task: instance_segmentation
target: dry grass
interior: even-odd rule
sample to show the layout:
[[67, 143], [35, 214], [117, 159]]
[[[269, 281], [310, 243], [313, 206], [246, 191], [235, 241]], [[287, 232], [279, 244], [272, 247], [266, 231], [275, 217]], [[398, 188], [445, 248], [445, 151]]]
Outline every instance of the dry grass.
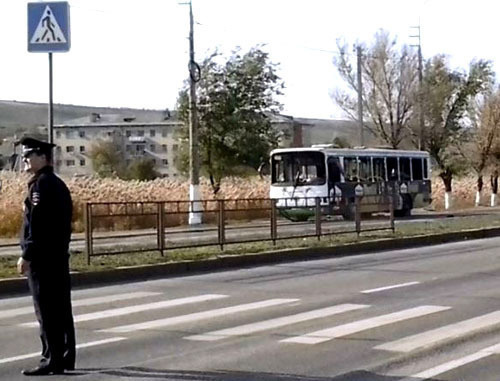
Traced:
[[[74, 223], [74, 231], [83, 231], [83, 207], [86, 201], [162, 201], [187, 200], [189, 185], [187, 181], [168, 179], [157, 179], [149, 182], [127, 181], [116, 179], [107, 179], [74, 177], [65, 180], [72, 193], [75, 208]], [[0, 192], [0, 237], [10, 237], [17, 236], [21, 222], [23, 200], [26, 193], [26, 184], [29, 177], [25, 174], [17, 174], [10, 172], [0, 171], [3, 188]], [[250, 198], [268, 198], [269, 183], [267, 179], [263, 180], [257, 177], [249, 178], [229, 178], [224, 180], [218, 197], [227, 199]], [[476, 187], [474, 177], [466, 177], [454, 181], [454, 208], [460, 209], [473, 207]], [[437, 211], [443, 208], [444, 189], [440, 179], [434, 179], [433, 184], [433, 206]], [[201, 180], [201, 190], [203, 199], [214, 199], [211, 189], [206, 180]], [[483, 192], [483, 204], [488, 204], [490, 188], [487, 183]], [[249, 218], [253, 217], [242, 212], [236, 218]], [[125, 228], [137, 226], [137, 221], [129, 226], [121, 226]], [[179, 216], [178, 224], [182, 222]]]

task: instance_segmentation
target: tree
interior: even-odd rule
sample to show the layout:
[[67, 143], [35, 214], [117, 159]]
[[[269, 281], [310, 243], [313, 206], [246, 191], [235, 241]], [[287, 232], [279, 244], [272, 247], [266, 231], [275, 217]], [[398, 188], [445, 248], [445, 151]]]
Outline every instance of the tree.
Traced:
[[90, 158], [91, 158], [94, 171], [101, 177], [123, 177], [125, 173], [124, 156], [119, 147], [115, 142], [106, 140], [107, 141], [99, 141], [92, 145], [90, 152]]
[[145, 158], [141, 158], [134, 161], [127, 167], [125, 178], [132, 180], [136, 180], [143, 181], [152, 180], [160, 176], [155, 169], [155, 164], [153, 160]]
[[497, 147], [497, 143], [500, 138], [500, 88], [493, 92], [488, 92], [484, 97], [480, 97], [476, 103], [472, 106], [471, 126], [468, 130], [468, 136], [466, 142], [458, 147], [462, 156], [474, 171], [477, 177], [477, 189], [475, 203], [476, 206], [480, 205], [481, 199], [481, 194], [484, 184], [483, 179], [484, 173], [488, 167], [494, 166], [494, 159]]
[[[362, 46], [362, 85], [363, 119], [372, 121], [363, 125], [382, 141], [397, 149], [411, 130], [410, 126], [416, 101], [418, 86], [417, 55], [406, 46], [397, 51], [396, 39], [391, 39], [387, 32], [380, 30], [375, 36], [375, 41], [371, 47]], [[353, 120], [357, 120], [358, 98], [353, 92], [358, 93], [357, 73], [355, 59], [350, 52], [352, 48], [348, 44], [338, 45], [338, 53], [334, 58], [334, 63], [340, 75], [346, 82], [351, 92], [337, 90], [333, 97], [336, 102]]]
[[445, 188], [445, 209], [450, 208], [453, 175], [463, 172], [466, 167], [466, 162], [460, 154], [460, 146], [465, 142], [471, 127], [471, 121], [470, 106], [475, 97], [488, 89], [493, 80], [493, 74], [490, 61], [472, 61], [468, 73], [451, 70], [444, 56], [439, 55], [434, 57], [426, 63], [422, 87], [423, 95], [424, 120], [426, 132], [425, 146], [429, 151], [437, 166]]
[[[223, 177], [232, 174], [243, 166], [257, 169], [261, 163], [262, 157], [267, 157], [271, 149], [277, 146], [279, 135], [272, 127], [269, 114], [280, 110], [281, 106], [274, 98], [282, 92], [283, 84], [276, 72], [276, 65], [270, 62], [268, 54], [257, 48], [253, 48], [245, 54], [240, 55], [239, 51], [235, 51], [224, 65], [217, 62], [221, 57], [216, 51], [200, 64], [201, 78], [197, 86], [198, 112], [199, 121], [198, 128], [201, 169], [208, 175], [214, 194], [218, 192]], [[178, 100], [179, 117], [185, 124], [180, 136], [181, 146], [179, 153], [178, 168], [186, 170], [187, 154], [189, 110], [187, 83], [180, 93]]]

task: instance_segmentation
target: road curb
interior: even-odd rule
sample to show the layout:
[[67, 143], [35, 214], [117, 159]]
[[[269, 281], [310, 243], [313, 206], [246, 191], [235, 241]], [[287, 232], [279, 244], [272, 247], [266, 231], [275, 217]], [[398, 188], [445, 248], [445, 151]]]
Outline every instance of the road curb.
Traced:
[[[339, 256], [356, 255], [373, 252], [379, 252], [389, 250], [418, 247], [444, 243], [500, 236], [500, 228], [492, 228], [488, 229], [473, 230], [403, 238], [391, 238], [327, 247], [286, 249], [245, 255], [228, 255], [206, 260], [188, 261], [151, 265], [137, 266], [92, 272], [82, 273], [71, 273], [73, 288], [91, 287], [101, 285], [143, 281], [171, 276], [176, 276], [222, 270], [241, 267], [252, 267], [266, 264], [318, 259]], [[26, 279], [21, 278], [0, 279], [0, 298], [21, 294], [25, 294], [29, 292]]]

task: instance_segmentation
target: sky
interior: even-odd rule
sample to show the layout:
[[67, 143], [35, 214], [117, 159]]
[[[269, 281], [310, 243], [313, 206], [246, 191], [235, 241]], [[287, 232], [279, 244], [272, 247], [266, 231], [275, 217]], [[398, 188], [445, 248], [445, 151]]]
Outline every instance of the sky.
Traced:
[[[417, 44], [414, 26], [420, 25], [422, 50], [424, 59], [437, 54], [446, 54], [453, 68], [466, 70], [472, 59], [488, 59], [493, 61], [495, 71], [500, 74], [500, 49], [497, 44], [499, 3], [494, 0], [210, 0], [193, 0], [195, 59], [200, 61], [216, 49], [227, 55], [238, 46], [244, 51], [261, 44], [273, 63], [279, 64], [279, 74], [286, 86], [280, 101], [283, 105], [283, 113], [295, 117], [318, 118], [341, 118], [345, 117], [331, 99], [333, 90], [345, 87], [332, 62], [338, 38], [350, 43], [370, 43], [378, 29], [385, 29], [402, 44]], [[55, 103], [79, 105], [155, 109], [174, 109], [178, 93], [188, 75], [189, 43], [189, 7], [182, 0], [70, 0], [71, 49], [68, 53], [53, 53], [53, 98]], [[27, 52], [27, 2], [22, 0], [0, 0], [0, 100], [12, 100], [44, 103], [48, 101], [48, 54]]]

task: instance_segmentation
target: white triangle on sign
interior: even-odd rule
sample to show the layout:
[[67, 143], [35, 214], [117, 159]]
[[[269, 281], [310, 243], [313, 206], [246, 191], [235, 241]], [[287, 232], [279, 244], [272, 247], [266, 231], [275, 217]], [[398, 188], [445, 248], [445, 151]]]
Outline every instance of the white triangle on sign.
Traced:
[[41, 18], [35, 31], [31, 39], [30, 44], [48, 44], [67, 43], [66, 39], [52, 11], [49, 6], [46, 6]]

